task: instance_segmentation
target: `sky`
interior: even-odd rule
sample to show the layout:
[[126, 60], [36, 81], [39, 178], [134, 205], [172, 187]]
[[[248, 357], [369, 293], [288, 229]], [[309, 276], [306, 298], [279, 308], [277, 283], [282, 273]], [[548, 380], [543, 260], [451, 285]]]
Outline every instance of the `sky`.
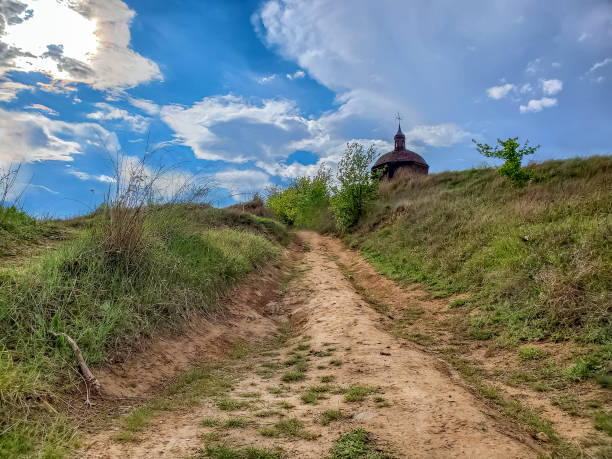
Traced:
[[21, 162], [20, 185], [26, 188], [19, 205], [37, 216], [69, 217], [90, 211], [100, 204], [113, 181], [114, 162], [118, 156], [131, 161], [149, 151], [156, 162], [170, 167], [172, 184], [204, 177], [215, 186], [210, 198], [214, 205], [226, 205], [242, 200], [272, 184], [285, 184], [294, 177], [313, 174], [322, 163], [334, 167], [348, 142], [357, 141], [382, 153], [391, 150], [399, 113], [408, 148], [420, 153], [430, 165], [430, 173], [476, 167], [483, 163], [471, 140], [493, 144], [497, 138], [515, 137], [542, 145], [531, 161], [612, 153], [612, 3], [608, 0], [374, 0], [0, 0], [0, 169]]

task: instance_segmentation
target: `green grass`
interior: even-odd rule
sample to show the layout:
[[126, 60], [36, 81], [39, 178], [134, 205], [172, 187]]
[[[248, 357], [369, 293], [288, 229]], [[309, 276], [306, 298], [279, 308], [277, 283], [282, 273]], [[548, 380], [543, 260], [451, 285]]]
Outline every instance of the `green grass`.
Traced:
[[293, 438], [298, 438], [312, 440], [318, 437], [318, 435], [305, 430], [301, 421], [294, 418], [281, 420], [279, 421], [272, 426], [264, 427], [260, 429], [260, 434], [263, 436], [272, 437], [283, 436]]
[[36, 243], [49, 236], [62, 237], [66, 230], [61, 223], [44, 220], [38, 220], [19, 210], [14, 207], [0, 207], [0, 258], [8, 256], [19, 255], [23, 250], [24, 246]]
[[529, 346], [525, 346], [518, 349], [517, 354], [518, 352], [518, 358], [523, 361], [535, 360], [539, 360], [547, 356], [547, 352], [541, 349]]
[[356, 429], [343, 435], [339, 438], [331, 449], [330, 454], [326, 459], [391, 459], [391, 455], [377, 449], [372, 439], [372, 435], [363, 429]]
[[[476, 169], [400, 179], [381, 183], [378, 198], [347, 239], [351, 246], [360, 248], [364, 256], [384, 275], [407, 284], [420, 281], [435, 297], [469, 293], [469, 302], [457, 299], [450, 305], [465, 313], [465, 322], [468, 333], [473, 339], [520, 343], [535, 340], [574, 340], [582, 346], [591, 346], [594, 353], [603, 354], [595, 348], [609, 346], [612, 339], [612, 304], [609, 300], [609, 292], [612, 288], [612, 273], [608, 268], [612, 253], [608, 238], [612, 230], [612, 188], [608, 185], [612, 171], [612, 156], [546, 162], [528, 168], [538, 178], [519, 190], [492, 169]], [[573, 372], [576, 378], [603, 376], [610, 361], [609, 355], [597, 357], [598, 362], [585, 362]], [[479, 313], [472, 317], [467, 314], [477, 308]]]
[[358, 385], [350, 385], [345, 394], [344, 401], [350, 403], [361, 402], [365, 400], [368, 395], [379, 392], [378, 389], [366, 386]]
[[284, 382], [289, 382], [287, 383], [301, 381], [305, 379], [306, 375], [305, 371], [296, 370], [292, 370], [283, 374], [280, 379]]
[[207, 446], [205, 450], [206, 455], [205, 457], [213, 459], [279, 459], [282, 457], [280, 452], [272, 449], [259, 449], [251, 447], [243, 448], [235, 448], [225, 445]]
[[562, 438], [557, 433], [553, 423], [539, 415], [536, 411], [522, 404], [514, 398], [501, 391], [501, 390], [485, 381], [483, 377], [483, 370], [470, 364], [466, 361], [449, 354], [449, 358], [462, 377], [471, 384], [477, 393], [489, 400], [502, 412], [511, 418], [525, 426], [534, 437], [541, 432], [545, 434], [548, 441], [554, 450], [554, 457], [561, 457], [576, 458], [581, 456], [574, 446], [568, 443]]
[[593, 416], [594, 425], [596, 429], [602, 431], [606, 433], [612, 437], [612, 412], [602, 410], [598, 410]]
[[325, 426], [331, 423], [331, 422], [340, 420], [344, 418], [344, 413], [340, 410], [325, 410], [321, 415], [321, 424]]
[[241, 428], [247, 426], [249, 423], [248, 419], [237, 417], [235, 418], [230, 418], [225, 421], [224, 426], [228, 428]]
[[230, 397], [226, 397], [219, 399], [216, 403], [217, 408], [223, 411], [233, 411], [241, 409], [246, 407], [250, 404], [247, 401], [229, 398]]
[[[108, 221], [102, 212], [80, 219], [77, 230], [80, 234], [26, 266], [18, 269], [5, 268], [0, 273], [0, 390], [3, 399], [0, 408], [0, 451], [10, 456], [35, 455], [48, 448], [63, 448], [60, 435], [52, 434], [60, 418], [42, 407], [40, 401], [46, 400], [53, 405], [56, 392], [72, 389], [81, 383], [80, 375], [76, 372], [72, 350], [62, 338], [54, 338], [48, 331], [65, 332], [76, 340], [88, 364], [94, 367], [117, 357], [148, 335], [181, 322], [192, 312], [212, 312], [218, 298], [254, 269], [280, 257], [283, 228], [276, 223], [246, 216], [227, 216], [225, 211], [194, 206], [175, 205], [156, 208], [149, 212], [143, 226], [142, 250], [135, 255], [108, 251]], [[40, 225], [19, 214], [13, 220], [25, 226]], [[41, 237], [49, 232], [40, 231]]]
[[572, 396], [568, 395], [563, 395], [558, 397], [553, 400], [553, 405], [557, 406], [567, 413], [572, 416], [580, 416], [582, 411], [579, 403], [577, 399]]
[[313, 405], [317, 404], [319, 400], [326, 398], [325, 393], [330, 391], [331, 387], [327, 385], [316, 385], [318, 386], [313, 386], [309, 388], [305, 393], [301, 395], [301, 399], [303, 403], [308, 404], [313, 404]]

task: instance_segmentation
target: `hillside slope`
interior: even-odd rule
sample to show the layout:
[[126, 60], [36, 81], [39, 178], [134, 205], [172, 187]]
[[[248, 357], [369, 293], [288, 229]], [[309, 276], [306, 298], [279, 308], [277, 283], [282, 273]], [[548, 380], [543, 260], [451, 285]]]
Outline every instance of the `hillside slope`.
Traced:
[[378, 199], [350, 239], [380, 271], [392, 278], [406, 282], [423, 282], [437, 295], [470, 294], [465, 303], [481, 309], [483, 313], [470, 321], [470, 332], [473, 337], [511, 342], [542, 339], [561, 340], [574, 339], [587, 343], [609, 344], [612, 334], [611, 324], [612, 258], [612, 157], [551, 161], [530, 167], [538, 179], [524, 188], [516, 188], [490, 169], [477, 169], [401, 179], [381, 184]]
[[588, 439], [592, 428], [612, 436], [612, 259], [612, 156], [547, 162], [529, 166], [536, 178], [524, 188], [516, 188], [490, 168], [407, 177], [381, 184], [378, 197], [352, 233], [344, 237], [351, 246], [359, 249], [377, 271], [411, 289], [417, 281], [435, 297], [447, 298], [448, 305], [429, 310], [412, 303], [393, 308], [377, 297], [360, 269], [347, 267], [347, 273], [378, 309], [393, 318], [392, 333], [445, 356], [478, 393], [494, 402], [504, 413], [536, 429], [547, 430], [519, 412], [513, 402], [508, 404], [500, 394], [511, 394], [535, 410], [544, 411], [563, 435], [585, 448], [600, 445], [600, 458], [612, 453], [612, 442]]
[[[72, 349], [63, 338], [56, 338], [53, 333], [66, 333], [77, 342], [88, 364], [95, 366], [118, 359], [139, 345], [144, 338], [179, 325], [195, 313], [213, 314], [219, 298], [254, 269], [280, 258], [282, 245], [288, 243], [288, 236], [283, 226], [269, 219], [196, 205], [167, 205], [146, 210], [146, 217], [140, 226], [133, 223], [134, 209], [110, 217], [103, 211], [68, 222], [56, 222], [52, 225], [60, 232], [76, 232], [69, 241], [49, 249], [45, 248], [48, 236], [38, 229], [46, 225], [24, 215], [19, 216], [25, 229], [16, 225], [4, 227], [3, 241], [21, 241], [22, 247], [38, 247], [40, 254], [29, 262], [3, 257], [0, 261], [0, 457], [32, 456], [61, 457], [73, 437], [72, 423], [62, 414], [70, 409], [69, 394], [82, 386]], [[133, 225], [121, 234], [117, 223], [121, 218]], [[28, 238], [19, 235], [27, 230], [33, 236]]]

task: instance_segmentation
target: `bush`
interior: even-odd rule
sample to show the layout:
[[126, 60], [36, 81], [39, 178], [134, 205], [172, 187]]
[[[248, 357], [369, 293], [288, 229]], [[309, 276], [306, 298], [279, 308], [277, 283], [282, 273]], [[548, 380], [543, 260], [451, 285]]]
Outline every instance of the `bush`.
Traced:
[[377, 155], [372, 145], [366, 151], [360, 143], [354, 142], [347, 144], [345, 152], [338, 165], [337, 179], [340, 185], [333, 187], [333, 195], [331, 199], [331, 208], [335, 219], [337, 230], [344, 232], [356, 224], [365, 212], [368, 204], [376, 195], [378, 187], [380, 173], [370, 171], [370, 165]]
[[276, 215], [280, 219], [290, 225], [312, 229], [320, 229], [325, 226], [325, 222], [329, 217], [328, 210], [330, 195], [329, 184], [331, 177], [330, 171], [323, 165], [313, 177], [302, 177], [294, 179], [286, 189], [276, 188], [270, 189], [266, 204]]
[[508, 178], [515, 185], [522, 187], [532, 178], [531, 174], [521, 168], [521, 164], [523, 157], [534, 153], [540, 146], [528, 147], [528, 141], [526, 141], [523, 147], [519, 148], [518, 137], [505, 140], [496, 139], [501, 148], [497, 147], [494, 148], [486, 144], [481, 144], [473, 140], [477, 147], [478, 152], [487, 157], [498, 158], [505, 159], [505, 163], [497, 170], [499, 174]]

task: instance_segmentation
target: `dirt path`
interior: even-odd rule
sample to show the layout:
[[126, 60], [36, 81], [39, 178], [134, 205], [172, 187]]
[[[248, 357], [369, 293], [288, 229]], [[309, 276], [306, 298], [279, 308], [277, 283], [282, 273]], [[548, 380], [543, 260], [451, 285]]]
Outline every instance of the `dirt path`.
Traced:
[[[282, 298], [265, 306], [272, 315], [286, 314], [296, 325], [296, 336], [271, 352], [260, 352], [233, 363], [239, 376], [226, 394], [207, 398], [197, 405], [175, 411], [163, 412], [148, 422], [130, 442], [116, 441], [116, 432], [104, 430], [86, 439], [79, 457], [182, 457], [198, 455], [214, 454], [214, 446], [223, 445], [236, 449], [252, 447], [281, 451], [281, 457], [300, 458], [324, 458], [341, 435], [354, 429], [362, 428], [371, 433], [377, 447], [394, 457], [477, 458], [520, 458], [537, 457], [539, 451], [533, 441], [514, 426], [493, 415], [489, 408], [469, 391], [442, 360], [390, 335], [381, 325], [381, 318], [353, 287], [336, 262], [345, 254], [337, 241], [308, 232], [303, 232], [298, 235], [305, 250], [296, 263], [296, 275], [289, 283]], [[219, 456], [213, 457], [269, 457], [265, 456]]]

